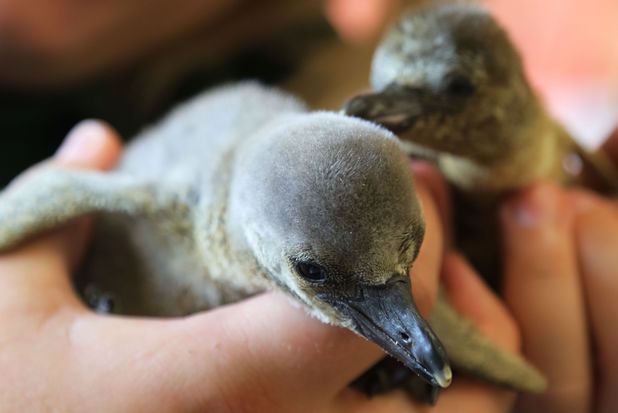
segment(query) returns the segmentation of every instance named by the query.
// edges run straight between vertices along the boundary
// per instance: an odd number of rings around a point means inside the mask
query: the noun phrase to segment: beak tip
[[[439,386],[443,388],[446,388],[451,384],[452,380],[452,371],[450,367],[451,366],[446,365],[442,371],[441,374],[436,375],[435,378]]]

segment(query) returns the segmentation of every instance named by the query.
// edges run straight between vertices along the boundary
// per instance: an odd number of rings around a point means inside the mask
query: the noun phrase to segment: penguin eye
[[[475,93],[476,87],[469,78],[462,75],[456,75],[449,79],[446,85],[445,90],[449,95],[454,96],[462,97],[469,96]]]
[[[299,274],[302,277],[306,280],[313,283],[324,283],[327,279],[327,274],[324,268],[316,264],[307,262],[297,262],[296,265],[296,270]]]

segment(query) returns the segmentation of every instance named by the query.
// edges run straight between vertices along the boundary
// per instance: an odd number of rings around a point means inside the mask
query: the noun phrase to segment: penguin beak
[[[347,102],[341,110],[345,115],[357,117],[378,123],[395,133],[400,133],[411,127],[418,118],[427,110],[427,106],[424,102],[424,93],[421,89],[407,88],[396,85],[391,85],[382,91],[374,93],[356,96]]]
[[[382,347],[385,351],[400,361],[423,379],[432,385],[444,388],[449,386],[452,378],[452,374],[446,354],[441,344],[427,323],[420,315],[412,298],[409,279],[405,277],[381,286],[363,286],[356,298],[328,296],[321,296],[320,298],[336,307],[355,324],[358,333]]]

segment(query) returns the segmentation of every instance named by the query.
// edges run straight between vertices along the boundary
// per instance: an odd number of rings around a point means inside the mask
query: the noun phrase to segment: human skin
[[[415,405],[401,391],[369,399],[346,387],[349,382],[383,355],[377,348],[346,330],[324,325],[310,318],[281,294],[269,293],[230,306],[175,320],[125,318],[93,314],[74,296],[69,279],[86,245],[88,221],[83,220],[0,256],[0,406],[2,411],[47,411],[53,408],[63,411],[249,411],[382,412],[431,411],[510,412],[513,395],[460,377],[443,395],[435,408]],[[506,300],[522,329],[524,352],[550,379],[550,390],[542,396],[522,396],[518,405],[525,412],[612,412],[617,405],[616,389],[617,337],[615,331],[616,306],[615,247],[618,243],[618,220],[614,203],[579,190],[566,191],[547,184],[538,184],[517,195],[504,206]],[[444,283],[454,304],[499,344],[515,350],[519,334],[507,310],[485,287],[461,257],[449,251],[442,257],[444,232],[437,217],[448,211],[447,194],[434,170],[417,166],[418,183],[428,223],[427,239],[415,268],[415,297],[426,314],[433,300],[440,266]],[[44,167],[86,167],[104,169],[112,166],[121,148],[113,132],[91,123],[80,127],[56,157]],[[597,351],[591,351],[590,335]],[[618,147],[613,139],[608,148]],[[600,368],[593,376],[593,364]]]
[[[281,0],[257,0],[247,3],[230,0],[211,0],[205,1],[183,0],[115,0],[101,1],[79,0],[0,0],[0,83],[12,88],[40,89],[66,87],[119,70],[165,47],[195,31],[214,26],[241,7],[253,10],[262,7],[286,7]],[[355,42],[364,42],[377,36],[387,18],[397,7],[399,0],[315,0],[316,9],[323,7],[325,14],[343,39]],[[308,4],[314,0],[303,0]]]
[[[136,61],[195,28],[208,26],[236,6],[237,2],[229,0],[194,1],[144,0],[114,0],[101,2],[82,0],[0,0],[0,81],[11,87],[66,85],[114,71]]]
[[[382,354],[372,345],[346,331],[318,324],[278,294],[265,294],[239,304],[179,320],[148,320],[98,316],[85,309],[70,289],[70,275],[86,246],[87,222],[82,221],[0,256],[0,405],[2,411],[47,411],[51,409],[82,411],[184,411],[201,410],[242,411],[243,404],[253,411],[290,411],[393,411],[509,411],[510,395],[470,381],[458,380],[443,396],[435,409],[415,407],[400,393],[367,400],[345,387],[346,383]],[[610,326],[617,324],[615,261],[618,229],[613,203],[582,192],[568,192],[543,184],[523,192],[506,205],[503,220],[505,239],[506,299],[521,328],[525,352],[550,378],[550,390],[545,396],[520,398],[521,411],[608,412],[617,410],[616,375],[618,341]],[[458,308],[475,320],[495,340],[515,349],[517,333],[510,317],[458,256],[439,252],[440,234],[430,230],[439,241],[427,241],[416,270],[415,292],[426,313],[434,296],[439,262],[444,261],[443,278]],[[108,26],[116,18],[100,10],[79,18],[83,25],[66,24],[62,17],[80,3],[100,7],[131,2],[98,3],[69,0],[60,3],[0,0],[0,20],[3,31],[18,23],[30,44],[49,55],[97,50],[72,43],[97,38],[89,35],[79,36],[79,31]],[[89,140],[90,149],[62,153],[50,163],[67,167],[109,168],[117,157],[120,147],[110,131],[96,144]],[[421,192],[430,225],[433,219],[430,211],[449,209],[443,204],[433,205],[426,192]],[[130,13],[150,21],[168,21],[143,14],[137,6]],[[87,26],[88,15],[101,19],[101,25]],[[221,325],[236,322],[234,331]],[[329,370],[318,370],[315,366],[330,366]],[[157,12],[167,17],[165,6]],[[166,33],[157,25],[157,35]],[[433,194],[444,192],[428,187]]]
[[[70,277],[87,247],[89,220],[83,219],[0,255],[0,372],[0,411],[124,411],[178,412],[191,411],[228,412],[438,412],[457,411],[508,412],[514,399],[513,394],[461,377],[444,393],[436,407],[418,406],[401,390],[369,399],[348,387],[349,383],[384,355],[379,348],[347,330],[325,325],[311,318],[281,293],[266,293],[239,303],[178,319],[154,319],[98,315],[86,308],[74,294]],[[451,252],[445,254],[439,212],[433,201],[444,189],[435,173],[420,167],[418,185],[427,221],[427,236],[414,270],[414,291],[420,308],[426,315],[434,300],[440,271],[458,307],[472,318],[480,320],[480,327],[500,344],[515,351],[518,345],[518,335],[514,322],[504,307],[477,278],[462,259]],[[54,158],[17,179],[15,186],[42,167],[109,169],[121,153],[119,139],[112,130],[98,123],[88,122],[76,128]],[[457,298],[461,294],[471,294],[477,297],[472,304]]]
[[[618,323],[618,253],[618,215],[615,202],[581,190],[566,190],[540,183],[519,193],[503,207],[502,216],[505,262],[505,299],[521,329],[524,354],[549,377],[549,390],[543,395],[521,397],[515,410],[528,413],[543,412],[587,412],[606,413],[618,411]],[[504,24],[520,49],[533,84],[545,98],[549,109],[590,146],[595,145],[617,119],[618,49],[615,39],[618,28],[618,6],[614,0],[599,0],[593,4],[582,0],[521,1],[503,0],[485,0],[487,4]],[[604,149],[618,166],[618,128],[604,145]]]
[[[616,201],[602,198],[584,190],[565,190],[549,184],[537,184],[523,191],[505,204],[501,215],[504,234],[505,272],[505,299],[521,329],[524,353],[549,379],[548,392],[537,396],[520,396],[516,410],[529,413],[542,412],[581,413],[585,412],[608,413],[618,411],[618,332],[615,327],[618,323],[618,279],[616,271],[618,267],[618,211]],[[618,132],[605,145],[606,152],[618,163]]]

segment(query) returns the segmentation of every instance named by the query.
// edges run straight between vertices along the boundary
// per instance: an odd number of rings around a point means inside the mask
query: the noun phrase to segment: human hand
[[[585,412],[609,413],[618,410],[618,335],[615,327],[618,323],[618,277],[615,272],[618,267],[618,213],[615,201],[611,201],[582,190],[563,190],[551,185],[541,184],[524,191],[504,206],[502,218],[505,247],[505,297],[522,329],[524,353],[548,378],[549,386],[546,393],[536,396],[525,395],[520,398],[518,405],[522,412],[566,413]],[[607,143],[610,155],[618,155],[618,133]]]
[[[348,384],[383,356],[380,349],[347,330],[325,325],[308,317],[302,309],[291,306],[289,298],[277,293],[269,293],[238,303],[180,319],[149,319],[98,315],[85,308],[73,291],[70,275],[78,265],[87,243],[89,221],[83,219],[0,255],[0,372],[0,411],[154,411],[207,411],[330,412],[363,411],[398,412],[428,410],[415,404],[401,391],[369,399],[349,388]],[[86,123],[73,131],[64,146],[52,160],[27,173],[11,185],[15,186],[39,169],[53,167],[106,169],[112,167],[120,153],[119,139],[111,129],[95,123]],[[440,228],[439,213],[425,184],[432,180],[420,178],[418,184],[427,222],[427,236],[415,268],[414,290],[419,307],[427,315],[435,297],[443,252],[443,232]],[[479,403],[503,403],[504,395],[486,386],[461,382],[445,393],[435,412],[446,411],[461,398]]]

